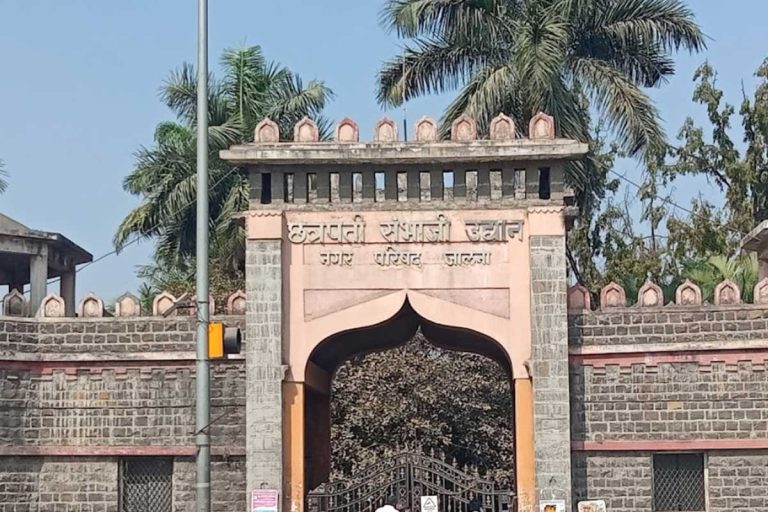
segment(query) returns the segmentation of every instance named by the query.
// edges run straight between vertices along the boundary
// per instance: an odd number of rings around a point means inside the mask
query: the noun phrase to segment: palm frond
[[[5,170],[4,163],[1,159],[0,161],[0,193],[2,193],[6,191],[8,186],[8,183],[6,179],[8,175],[7,171]]]

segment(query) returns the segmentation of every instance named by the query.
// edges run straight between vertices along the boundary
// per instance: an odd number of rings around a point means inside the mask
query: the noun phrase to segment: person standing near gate
[[[378,508],[375,512],[399,512],[396,507],[398,502],[396,497],[393,495],[391,495],[386,498],[384,506]]]

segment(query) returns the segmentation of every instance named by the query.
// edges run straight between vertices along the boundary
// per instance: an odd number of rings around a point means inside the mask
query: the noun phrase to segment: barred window
[[[703,454],[654,454],[653,460],[654,510],[658,512],[686,511],[701,512],[706,511],[705,498],[704,459]]]
[[[119,512],[172,512],[172,490],[173,458],[141,457],[132,457],[121,460],[119,477],[120,483]]]

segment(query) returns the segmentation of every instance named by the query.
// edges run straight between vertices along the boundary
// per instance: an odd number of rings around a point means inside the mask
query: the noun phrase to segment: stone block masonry
[[[246,443],[247,465],[247,488],[252,489],[264,487],[278,489],[282,486],[282,383],[284,374],[282,356],[282,285],[281,240],[248,240],[246,246],[246,292],[247,298],[246,327],[246,383],[247,397],[246,406],[247,428]]]
[[[566,296],[567,286],[565,252],[565,238],[560,236],[538,236],[530,238],[532,337],[532,363],[536,491],[538,500],[562,499],[567,502],[566,510],[570,510],[571,490],[570,457],[567,311]]]

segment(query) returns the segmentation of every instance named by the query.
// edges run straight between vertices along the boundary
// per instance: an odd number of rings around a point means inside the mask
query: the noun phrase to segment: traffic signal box
[[[233,354],[239,354],[241,349],[241,332],[239,328],[235,327],[226,327],[222,322],[210,322],[208,328],[209,337],[208,350],[209,359],[223,359],[226,355]]]

